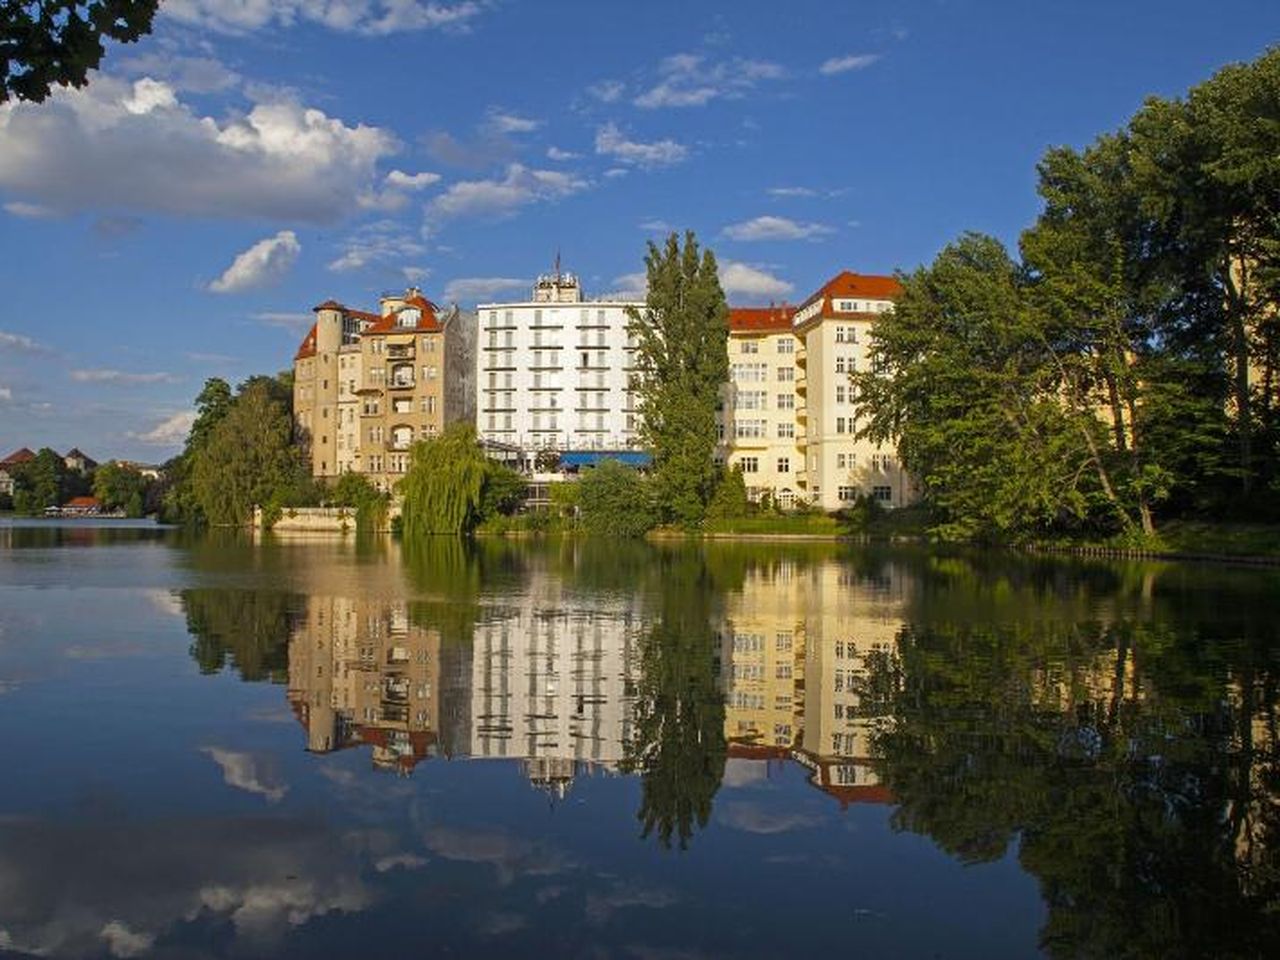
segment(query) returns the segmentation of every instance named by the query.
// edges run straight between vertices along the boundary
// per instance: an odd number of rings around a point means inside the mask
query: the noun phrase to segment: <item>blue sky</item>
[[[168,0],[150,38],[112,49],[87,89],[0,110],[0,455],[20,445],[80,446],[94,456],[163,460],[181,446],[192,399],[208,375],[237,379],[288,367],[315,304],[329,297],[374,310],[378,293],[416,281],[433,300],[463,302],[516,295],[560,253],[593,295],[635,288],[647,239],[688,227],[716,251],[732,304],[798,301],[841,268],[870,273],[916,267],[964,229],[988,231],[1012,244],[1037,211],[1033,167],[1048,145],[1082,145],[1123,123],[1149,94],[1176,96],[1229,62],[1253,58],[1280,37],[1280,4],[1269,1],[981,2],[977,0],[624,3],[594,0]]]

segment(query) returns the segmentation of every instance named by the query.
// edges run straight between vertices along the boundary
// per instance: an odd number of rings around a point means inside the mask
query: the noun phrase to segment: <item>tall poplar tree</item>
[[[716,444],[716,410],[720,388],[728,376],[728,310],[712,251],[700,251],[693,232],[685,234],[683,247],[676,233],[669,235],[662,250],[650,241],[646,258],[648,291],[644,310],[629,309],[629,330],[636,340],[636,362],[639,372],[638,393],[642,418],[641,439],[654,455],[653,480],[657,503],[666,520],[692,526],[702,521],[715,484],[713,457]]]

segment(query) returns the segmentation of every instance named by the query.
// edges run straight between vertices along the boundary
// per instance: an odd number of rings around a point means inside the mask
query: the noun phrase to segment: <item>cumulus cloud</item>
[[[73,381],[83,383],[100,383],[118,385],[128,385],[178,382],[178,378],[172,374],[164,372],[128,372],[115,369],[75,369],[70,372],[70,377]]]
[[[828,76],[864,69],[881,59],[879,54],[853,54],[845,56],[830,58],[823,62],[819,68],[819,72],[823,75]]]
[[[13,395],[12,389],[6,386],[0,386],[0,402],[8,403],[12,401]]]
[[[172,415],[162,420],[153,428],[145,432],[128,434],[131,438],[144,444],[165,447],[180,445],[184,442],[196,418],[195,411],[184,411]]]
[[[351,125],[286,98],[266,99],[221,120],[198,114],[178,97],[175,87],[147,76],[131,82],[102,75],[84,89],[56,93],[43,104],[11,103],[0,106],[0,186],[24,203],[63,213],[101,208],[170,214],[330,223],[353,210],[358,196],[375,184],[377,163],[400,147],[394,136],[378,127]]]
[[[453,184],[430,204],[429,213],[434,219],[469,216],[509,216],[522,206],[543,201],[554,201],[581,191],[589,186],[587,181],[570,173],[530,168],[518,163],[508,165],[505,178],[462,181]]]
[[[267,286],[279,281],[294,265],[301,251],[301,246],[294,232],[289,230],[282,230],[274,236],[259,241],[237,256],[223,274],[208,285],[209,291],[216,293],[238,293]]]
[[[783,217],[765,215],[727,226],[723,231],[724,236],[730,239],[740,241],[786,240],[820,239],[833,233],[833,228],[819,223],[802,223]]]
[[[288,793],[288,786],[282,782],[270,761],[258,755],[207,746],[200,751],[210,757],[221,769],[225,783],[229,786],[264,797],[269,803],[277,803]]]
[[[387,174],[385,181],[388,187],[409,191],[418,191],[437,182],[441,179],[440,175],[432,172],[422,172],[410,174],[398,169],[394,169]]]
[[[486,116],[486,126],[497,134],[511,134],[532,132],[542,126],[542,121],[524,117],[491,107]]]
[[[548,159],[559,162],[577,159],[579,154],[553,146],[546,150],[546,155]]]
[[[348,272],[376,267],[384,269],[395,268],[406,259],[423,255],[426,249],[416,236],[411,235],[396,221],[384,220],[363,226],[343,241],[340,254],[326,266],[333,272]],[[425,274],[425,268],[416,268],[421,274]]]
[[[635,98],[632,103],[642,108],[683,107],[702,106],[716,99],[728,99],[741,97],[761,81],[780,79],[786,75],[781,65],[766,61],[739,58],[711,63],[701,56],[692,54],[678,54],[664,59],[658,67],[659,80],[655,85]]]
[[[224,91],[239,85],[242,78],[237,72],[215,58],[186,56],[164,51],[154,51],[119,61],[117,68],[127,76],[144,76],[156,78],[166,81],[176,90],[197,93],[212,93]]]
[[[503,291],[515,289],[524,289],[531,286],[530,281],[520,278],[496,277],[472,277],[452,279],[444,288],[443,299],[447,302],[466,304],[488,301]]]
[[[229,34],[245,33],[269,26],[289,27],[299,22],[312,22],[340,32],[379,36],[402,32],[436,29],[463,31],[469,29],[470,21],[482,12],[481,4],[472,0],[457,3],[423,2],[419,0],[330,0],[320,3],[303,0],[168,0],[161,8],[161,13],[181,23]]]
[[[719,275],[721,285],[726,294],[760,298],[778,298],[790,293],[794,288],[793,284],[781,279],[762,269],[738,262],[727,261],[720,266]]]
[[[613,157],[620,162],[644,168],[651,168],[679,163],[687,157],[688,151],[685,146],[670,139],[648,142],[628,140],[615,123],[608,123],[596,130],[595,151],[597,155]]]
[[[647,294],[647,274],[643,271],[625,274],[615,277],[613,281],[614,289],[609,296],[618,299],[644,300]]]
[[[113,920],[105,925],[99,935],[101,940],[105,942],[112,956],[120,958],[130,958],[140,956],[150,950],[156,938],[152,935],[132,931],[125,924]]]
[[[366,209],[390,212],[399,210],[407,206],[410,200],[409,194],[418,192],[436,183],[441,179],[440,175],[432,172],[422,172],[411,174],[394,168],[384,178],[381,189],[370,189],[360,194],[357,199],[359,206]]]

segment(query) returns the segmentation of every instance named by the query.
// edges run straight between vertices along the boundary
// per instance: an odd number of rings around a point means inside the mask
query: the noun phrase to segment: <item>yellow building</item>
[[[297,437],[307,452],[315,478],[332,479],[350,471],[365,474],[381,490],[390,491],[407,469],[411,444],[441,432],[446,419],[445,376],[470,379],[470,362],[446,365],[446,340],[453,326],[467,323],[456,308],[442,319],[438,307],[423,297],[416,287],[400,295],[384,295],[378,315],[359,311],[330,300],[315,308],[317,319],[298,350],[294,364],[294,406]]]

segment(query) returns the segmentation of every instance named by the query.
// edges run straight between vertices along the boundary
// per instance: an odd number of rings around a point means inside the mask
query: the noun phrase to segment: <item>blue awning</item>
[[[606,459],[613,459],[625,465],[635,467],[648,467],[653,460],[649,453],[642,451],[566,451],[560,455],[560,463],[562,467],[584,467],[593,466]]]

